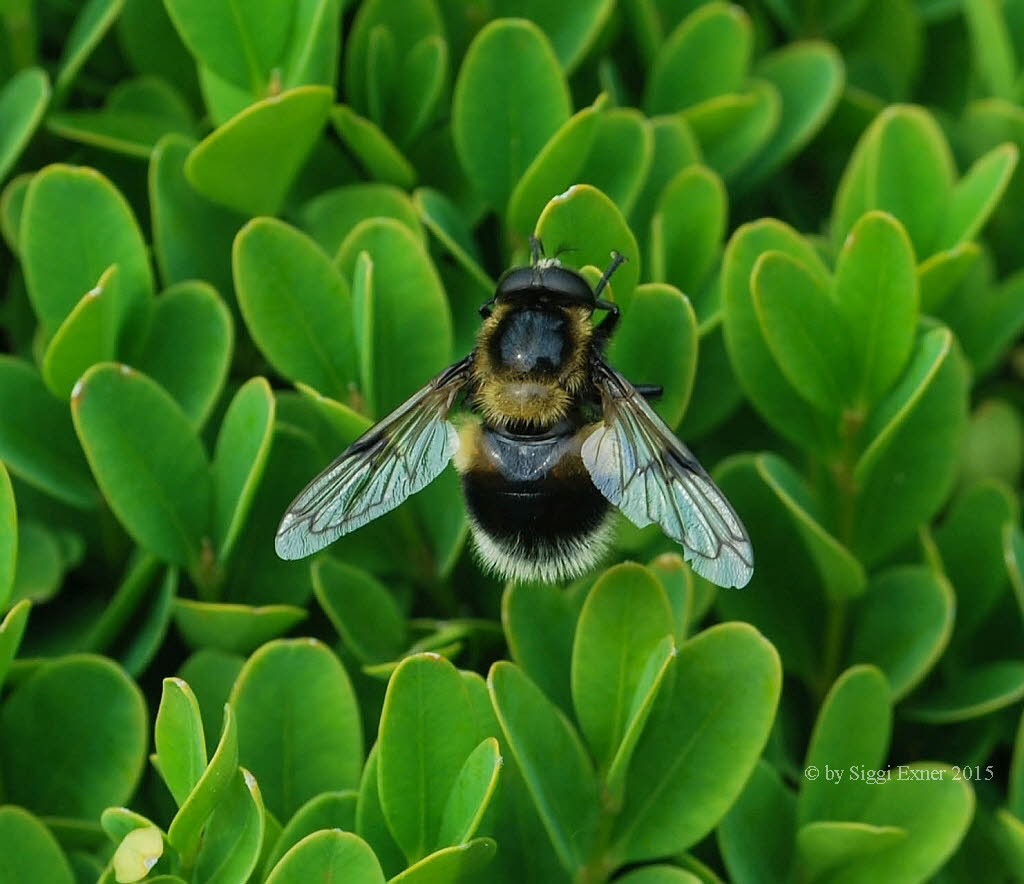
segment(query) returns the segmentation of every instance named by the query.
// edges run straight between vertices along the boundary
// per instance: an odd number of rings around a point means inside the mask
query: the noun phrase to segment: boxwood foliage
[[[9,0],[0,4],[0,273],[0,879],[19,884],[385,882],[957,882],[1024,879],[1024,535],[1021,530],[1024,181],[1017,154],[1024,138],[1024,4],[1019,0],[714,0],[298,0]],[[271,537],[288,499],[341,448],[474,343],[477,312],[503,269],[526,259],[531,232],[592,280],[615,248],[628,258],[612,283],[625,318],[610,355],[631,379],[665,386],[656,408],[710,467],[750,529],[758,564],[748,589],[720,591],[694,576],[662,534],[622,524],[605,569],[566,587],[496,584],[472,559],[457,480],[450,470],[414,499],[309,561],[279,561]]]

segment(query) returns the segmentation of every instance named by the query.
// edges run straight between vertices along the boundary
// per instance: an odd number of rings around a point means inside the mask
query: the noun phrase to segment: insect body
[[[721,586],[745,586],[754,570],[751,545],[739,518],[705,471],[645,401],[660,389],[634,386],[605,361],[603,351],[620,318],[617,306],[599,297],[622,258],[617,254],[594,289],[579,274],[546,257],[535,240],[532,264],[504,274],[493,298],[481,307],[483,322],[474,351],[439,375],[350,446],[293,501],[278,530],[275,549],[288,560],[308,555],[391,509],[430,482],[453,460],[461,480],[476,549],[484,565],[506,578],[560,581],[585,573],[601,559],[609,544],[613,506],[640,527],[654,523],[680,544],[695,571]],[[449,419],[461,399],[469,412],[458,430]],[[590,322],[594,310],[608,311],[598,324]]]

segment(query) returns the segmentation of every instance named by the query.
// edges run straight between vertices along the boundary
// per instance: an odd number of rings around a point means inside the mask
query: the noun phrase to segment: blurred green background
[[[406,882],[1024,882],[1024,539],[1020,525],[1024,390],[1024,172],[1024,3],[1019,0],[359,0],[0,0],[0,863],[0,882]],[[289,500],[355,437],[474,345],[478,313],[504,269],[527,260],[533,233],[594,282],[613,248],[628,257],[611,284],[624,318],[609,358],[632,381],[665,386],[656,409],[712,472],[750,530],[757,566],[747,589],[722,591],[694,576],[661,532],[621,523],[604,569],[567,587],[499,584],[475,563],[455,472],[310,561],[281,562],[272,535]]]

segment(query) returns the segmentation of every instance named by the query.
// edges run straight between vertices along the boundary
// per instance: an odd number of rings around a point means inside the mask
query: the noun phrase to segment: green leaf
[[[13,587],[9,600],[16,601],[27,599],[35,603],[40,603],[51,599],[59,589],[68,566],[59,536],[44,524],[30,519],[23,519],[18,527],[18,553]]]
[[[632,862],[682,851],[708,833],[738,797],[766,741],[780,691],[781,669],[778,656],[770,643],[748,624],[730,623],[713,627],[682,646],[673,662],[672,689],[659,692],[646,727],[638,743],[629,772],[624,807],[614,826],[612,854],[622,861]]]
[[[692,131],[681,115],[657,116],[650,120],[653,143],[651,164],[631,214],[630,223],[634,230],[647,231],[657,203],[669,182],[689,165],[700,161],[700,148]],[[562,192],[566,187],[552,188],[551,192]]]
[[[383,812],[380,801],[378,767],[379,741],[370,750],[361,780],[356,810],[356,824],[355,831],[371,845],[387,874],[394,874],[407,866],[401,849],[395,841]]]
[[[319,603],[349,650],[363,663],[381,663],[396,659],[406,645],[406,625],[404,616],[388,589],[369,574],[359,569],[330,558],[322,558],[313,564],[313,586]]]
[[[477,838],[464,845],[445,848],[427,856],[390,880],[392,884],[439,884],[443,882],[462,880],[487,865],[494,856],[497,848],[496,842],[489,838]]]
[[[330,118],[341,139],[372,179],[406,189],[411,188],[416,182],[416,171],[409,161],[387,136],[373,122],[362,117],[345,105],[337,105],[331,113]]]
[[[204,279],[220,292],[227,293],[232,290],[230,258],[231,244],[243,220],[238,214],[213,203],[198,193],[189,182],[185,174],[185,164],[196,143],[179,135],[169,135],[161,139],[154,148],[149,166],[148,191],[152,214],[153,248],[157,264],[165,286],[188,280]]]
[[[749,18],[739,7],[713,1],[699,7],[676,28],[659,52],[646,87],[645,107],[650,114],[669,113],[689,107],[710,98],[737,90],[747,75],[753,43],[753,31]]]
[[[502,763],[497,740],[490,736],[471,752],[459,772],[448,796],[442,816],[440,830],[437,840],[437,849],[467,844],[473,838],[494,795]]]
[[[627,313],[611,344],[610,351],[611,361],[634,383],[657,384],[663,388],[663,394],[653,402],[653,407],[671,428],[677,426],[686,410],[693,386],[698,360],[697,321],[689,300],[674,286],[661,283],[646,283],[636,288]]]
[[[1013,40],[1002,5],[991,0],[964,0],[962,7],[971,41],[973,61],[988,93],[999,98],[1011,100],[1017,95],[1016,80],[1018,72]]]
[[[874,403],[895,381],[906,363],[914,343],[918,301],[917,276],[912,246],[901,225],[891,216],[878,212],[869,212],[855,224],[838,257],[835,284],[835,294],[838,307],[852,335],[849,357],[857,403],[862,407]]]
[[[33,177],[34,173],[25,172],[12,178],[3,189],[0,199],[0,227],[5,241],[13,253],[19,254],[20,223],[27,191]]]
[[[77,385],[72,397],[72,414],[81,444],[107,501],[130,534],[142,545],[167,561],[198,570],[207,524],[211,492],[208,463],[201,444],[186,416],[168,394],[147,377],[125,366],[106,363],[92,367]]]
[[[122,304],[117,323],[119,331],[126,324],[135,331],[144,302],[153,291],[153,281],[145,244],[129,204],[109,180],[93,169],[52,164],[33,176],[26,195],[19,239],[26,284],[32,304],[47,335],[53,334],[86,292],[90,290],[113,263],[119,266]]]
[[[636,564],[624,564],[606,571],[591,590],[581,611],[574,641],[572,663],[572,692],[576,717],[593,755],[602,767],[608,766],[625,733],[631,703],[641,681],[648,659],[664,637],[672,634],[674,625],[667,598],[659,583],[649,571]]]
[[[919,336],[907,368],[893,390],[881,402],[865,428],[864,438],[872,439],[853,470],[858,489],[851,545],[866,564],[874,563],[905,541],[917,526],[931,518],[946,499],[956,475],[957,459],[967,418],[967,371],[949,331],[938,327]]]
[[[254,870],[259,859],[264,833],[265,820],[263,803],[255,778],[244,768],[238,768],[215,809],[203,834],[203,839],[196,862],[195,880],[212,883],[245,882]]]
[[[512,659],[562,712],[569,716],[573,709],[570,676],[576,618],[576,614],[563,592],[556,587],[546,584],[528,584],[512,583],[506,588],[502,598],[502,622]]]
[[[0,140],[0,180],[5,178],[30,140],[44,114],[50,95],[50,80],[42,69],[33,67],[22,70],[6,82],[0,92],[0,120],[3,124]]]
[[[872,209],[880,209],[894,215],[903,225],[910,237],[917,255],[922,259],[934,253],[953,191],[954,165],[948,146],[934,119],[923,109],[906,105],[893,105],[879,114],[861,137],[840,182],[832,214],[832,241],[834,246],[840,245],[861,215]]]
[[[587,182],[608,195],[625,214],[631,212],[647,174],[653,157],[653,134],[648,120],[637,110],[630,108],[612,108],[599,113],[591,145],[582,166],[573,180]],[[548,196],[559,191],[551,190]]]
[[[349,287],[327,257],[307,236],[280,221],[263,217],[250,222],[238,233],[233,250],[235,284],[243,317],[254,340],[278,372],[293,381],[303,381],[338,398],[345,398],[356,375]]]
[[[431,188],[421,187],[414,194],[415,207],[423,223],[438,241],[485,291],[488,296],[494,292],[495,282],[480,265],[482,260],[466,219],[462,215],[461,210],[442,193]]]
[[[124,5],[124,0],[87,0],[81,6],[69,33],[64,42],[54,84],[54,91],[57,96],[63,95],[74,81],[82,67],[116,19]]]
[[[1016,703],[1024,696],[1024,663],[1014,659],[981,663],[959,671],[947,682],[933,686],[914,696],[902,709],[907,719],[933,724],[956,723],[983,716]]]
[[[825,426],[820,415],[802,399],[779,368],[764,336],[757,314],[750,281],[754,267],[761,255],[770,250],[777,250],[800,262],[819,285],[824,285],[827,274],[814,249],[790,228],[777,221],[765,219],[739,228],[730,241],[723,256],[722,279],[725,342],[732,366],[751,403],[773,428],[801,447],[816,450],[826,449],[834,444],[835,430]]]
[[[0,759],[6,799],[41,814],[88,819],[97,817],[106,806],[124,804],[133,793],[141,775],[145,758],[147,719],[143,695],[120,667],[105,658],[89,655],[68,655],[43,665],[11,694],[0,713]]]
[[[218,0],[208,3],[203,0],[165,0],[167,11],[183,41],[197,61],[235,85],[258,95],[265,87],[273,69],[281,62],[286,49],[294,15],[292,4],[282,4],[274,0],[240,3],[235,0]]]
[[[978,235],[1005,192],[1017,165],[1020,150],[1014,144],[1004,144],[990,151],[978,159],[954,187],[944,225],[938,236],[936,249],[946,249],[954,247]]]
[[[702,879],[690,872],[675,866],[667,865],[649,865],[634,870],[616,880],[625,884],[698,884]]]
[[[499,19],[488,24],[472,40],[455,83],[452,105],[452,129],[455,147],[463,170],[478,192],[492,208],[503,210],[518,180],[549,139],[570,116],[570,99],[565,79],[549,40],[536,25],[521,19]]]
[[[138,347],[137,367],[173,396],[196,428],[202,426],[221,393],[232,355],[234,331],[229,310],[215,290],[205,282],[191,281],[174,284],[156,299],[150,315],[149,332]],[[188,359],[182,359],[182,353],[187,347]]]
[[[411,863],[427,855],[438,841],[447,800],[465,761],[480,739],[474,727],[469,697],[459,672],[444,658],[436,654],[418,654],[404,660],[392,674],[384,701],[379,732],[380,747],[378,777],[381,806],[395,840]]]
[[[394,97],[391,128],[400,143],[408,144],[418,137],[437,115],[438,106],[442,99],[448,78],[448,44],[441,35],[430,35],[418,42],[403,60],[399,74],[399,91]]]
[[[964,242],[952,249],[936,253],[918,265],[918,277],[921,308],[923,312],[934,313],[949,299],[951,294],[977,265],[981,255],[980,247],[974,242]]]
[[[612,251],[617,251],[626,259],[616,272],[614,279],[614,290],[616,302],[623,311],[627,311],[640,274],[640,255],[636,240],[617,206],[603,193],[589,184],[577,184],[550,200],[537,221],[535,233],[553,250],[563,246],[573,249],[559,258],[565,266],[580,269],[589,265],[603,271],[609,264]]]
[[[186,161],[185,172],[187,179],[198,192],[212,201],[245,214],[277,214],[301,167],[320,135],[329,115],[333,92],[328,86],[300,86],[253,104],[214,131],[193,150]]]
[[[832,45],[815,40],[786,46],[760,59],[752,74],[776,88],[781,100],[778,124],[761,150],[733,181],[736,191],[745,191],[762,182],[806,145],[828,120],[839,100],[845,78],[842,57]]]
[[[301,226],[321,247],[330,256],[334,256],[347,236],[360,222],[372,217],[387,217],[394,218],[422,237],[422,229],[417,209],[408,195],[394,185],[369,182],[341,186],[321,193],[303,206],[300,213]]]
[[[539,0],[497,0],[494,11],[495,17],[521,16],[534,22],[550,40],[555,53],[566,72],[571,72],[582,60],[598,38],[614,7],[612,0],[569,0],[565,3],[553,4]]]
[[[237,654],[247,654],[266,642],[287,632],[306,618],[306,611],[302,608],[286,605],[273,605],[254,607],[243,605],[194,601],[190,599],[177,599],[174,608],[174,620],[186,644],[193,648],[211,648]]]
[[[212,465],[213,491],[213,541],[220,563],[227,560],[244,524],[267,462],[270,448],[275,411],[275,402],[270,386],[264,378],[256,377],[243,384],[233,398],[225,414],[218,434]]]
[[[266,856],[264,868],[269,871],[275,867],[283,855],[307,836],[324,829],[340,829],[346,831],[354,831],[356,810],[357,792],[350,790],[345,791],[325,792],[312,798],[298,810],[288,822]]]
[[[207,766],[170,823],[167,836],[169,842],[182,856],[191,861],[199,848],[203,829],[207,821],[218,806],[223,804],[231,784],[238,771],[238,743],[236,719],[229,705],[225,705],[223,725],[220,738]]]
[[[815,767],[819,773],[816,779],[807,778],[801,788],[798,803],[798,820],[801,825],[821,820],[857,820],[873,786],[861,778],[856,780],[850,771],[854,768],[878,770],[887,756],[892,724],[892,704],[889,685],[881,671],[872,666],[853,666],[838,677],[822,703],[805,758],[807,768]],[[837,772],[842,778],[833,782]]]
[[[198,701],[205,727],[207,750],[212,753],[216,748],[221,731],[224,709],[234,682],[244,663],[243,657],[209,649],[203,649],[190,655],[179,670],[179,677],[188,683]]]
[[[1024,421],[1016,408],[1003,399],[986,399],[980,403],[971,416],[962,456],[962,474],[966,483],[991,478],[1016,486],[1024,467]]]
[[[9,668],[17,653],[26,626],[31,605],[29,601],[23,600],[15,604],[11,608],[0,622],[0,687],[2,687]]]
[[[252,655],[239,675],[232,692],[232,702],[239,720],[239,760],[257,776],[268,809],[281,819],[287,819],[309,798],[322,791],[356,787],[363,761],[362,730],[352,686],[343,667],[329,649],[313,639],[271,641]],[[304,747],[298,755],[287,747]],[[287,694],[289,702],[283,705],[279,699]]]
[[[578,173],[590,152],[597,130],[598,120],[607,101],[607,96],[602,94],[589,106],[579,111],[563,123],[550,137],[522,173],[515,184],[508,202],[507,222],[512,231],[525,242],[551,195],[563,192],[579,179]]]
[[[806,881],[830,881],[859,859],[898,844],[908,836],[906,829],[894,826],[873,826],[862,823],[821,821],[803,825],[797,834],[797,849],[800,874]]]
[[[180,807],[200,781],[208,763],[204,730],[198,702],[187,682],[179,678],[164,678],[163,691],[154,729],[155,762],[176,804]]]
[[[314,879],[327,880],[334,879],[355,884],[384,884],[385,878],[377,858],[366,842],[353,833],[340,831],[336,830],[314,832],[301,840],[284,855],[267,878],[267,884],[304,884]]]
[[[773,880],[787,880],[792,863],[794,843],[796,835],[796,797],[783,783],[778,773],[766,761],[760,760],[742,792],[717,829],[717,842],[731,880],[738,884],[756,884]]]
[[[118,330],[116,326],[120,297],[119,272],[116,264],[105,271],[93,288],[87,291],[58,328],[46,349],[42,364],[42,376],[50,390],[61,399],[68,399],[76,382],[88,368],[97,363],[111,360],[116,356]]]
[[[0,611],[4,611],[7,607],[15,582],[19,541],[16,503],[9,475],[5,466],[0,461]]]
[[[506,661],[500,661],[492,666],[487,680],[493,705],[508,745],[525,782],[526,788],[563,867],[569,874],[578,871],[589,856],[596,833],[598,803],[597,786],[594,770],[578,736],[565,716],[553,705],[518,667]],[[560,759],[556,768],[550,764],[551,758]]]
[[[72,884],[75,880],[67,859],[56,840],[44,824],[22,808],[8,805],[0,808],[0,878],[10,884],[34,884],[44,881],[48,884]]]
[[[650,254],[652,265],[650,273],[653,280],[672,283],[686,293],[695,294],[699,292],[720,252],[727,221],[727,197],[721,180],[714,172],[700,165],[691,165],[678,173],[665,187],[656,203],[656,213],[653,217]]]
[[[778,127],[781,116],[781,99],[777,89],[767,81],[751,80],[744,91],[730,93],[710,98],[686,110],[683,115],[699,142],[705,163],[727,180],[733,179],[763,150]]]
[[[783,252],[769,251],[762,255],[754,266],[750,284],[755,309],[768,347],[785,377],[800,394],[822,414],[837,417],[851,400],[853,391],[851,372],[852,341],[838,308],[822,285],[803,264]]]
[[[352,276],[359,253],[366,252],[373,263],[372,285],[368,294],[372,313],[372,333],[366,353],[372,368],[370,390],[363,390],[370,415],[383,416],[400,404],[451,361],[452,325],[444,290],[431,260],[420,240],[403,225],[392,219],[378,218],[361,223],[347,237],[338,254],[337,263],[343,273]],[[402,360],[390,358],[395,353],[402,353]],[[416,323],[408,323],[408,316],[416,316]]]
[[[677,645],[685,641],[697,617],[706,612],[706,607],[699,606],[699,599],[695,597],[695,580],[692,572],[685,564],[682,556],[676,553],[662,553],[648,563],[648,567],[661,584],[672,610],[674,626],[674,640]]]
[[[922,566],[902,566],[881,573],[870,582],[866,593],[855,608],[848,655],[849,663],[871,663],[885,674],[895,700],[902,698],[922,680],[944,651],[952,633],[955,601],[952,588],[944,577]]]

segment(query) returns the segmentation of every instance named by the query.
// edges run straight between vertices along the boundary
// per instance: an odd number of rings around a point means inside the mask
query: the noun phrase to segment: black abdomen
[[[485,427],[475,429],[469,442],[475,449],[461,470],[462,485],[477,548],[485,565],[507,578],[558,581],[581,575],[599,561],[607,546],[609,503],[594,486],[579,457],[579,427],[569,427],[566,434],[531,440],[510,436]]]

